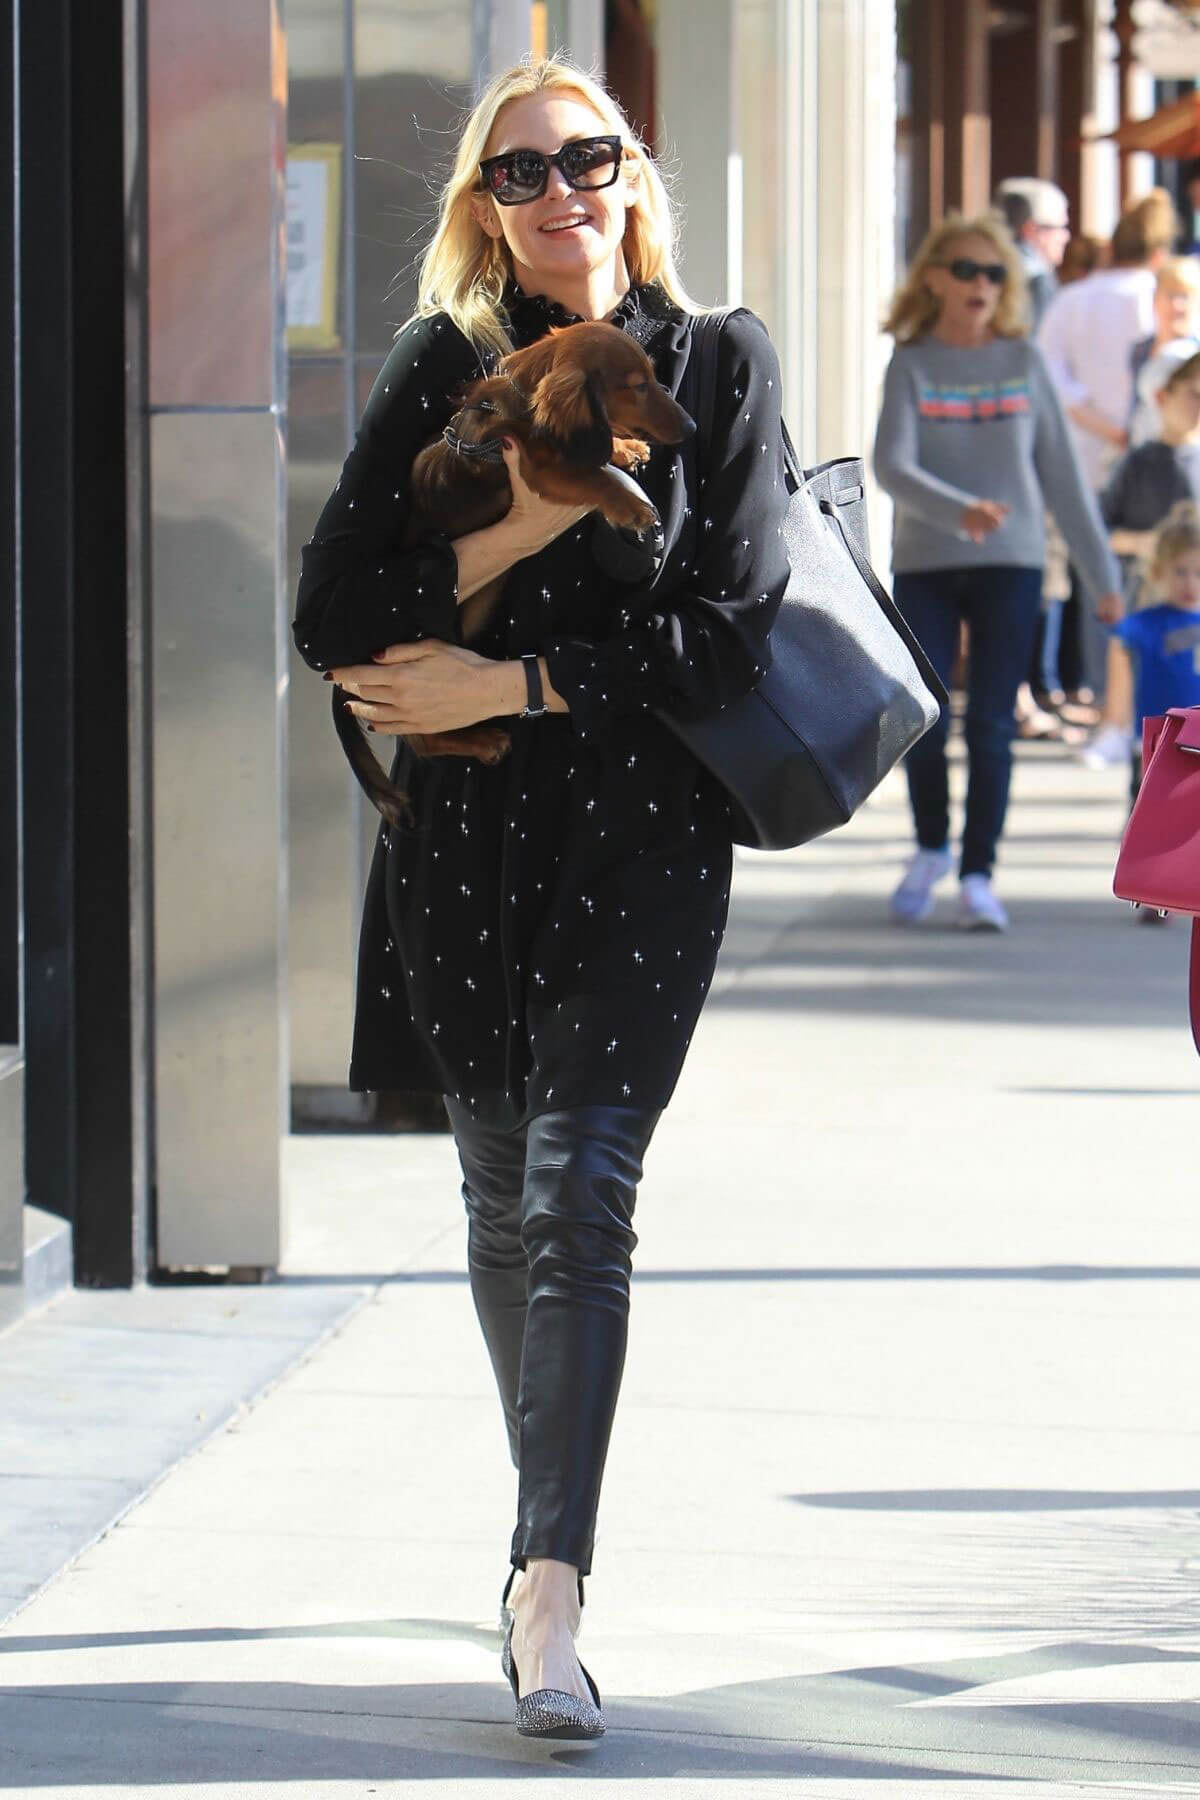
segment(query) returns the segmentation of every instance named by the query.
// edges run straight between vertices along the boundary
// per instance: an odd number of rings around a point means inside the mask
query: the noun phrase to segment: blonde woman
[[[1083,481],[1062,409],[1039,353],[1026,336],[1023,275],[1011,238],[997,215],[971,219],[952,217],[929,233],[893,302],[885,327],[897,341],[886,379],[875,450],[876,476],[895,501],[893,564],[896,600],[947,685],[964,621],[970,638],[966,734],[969,775],[960,859],[959,923],[970,929],[1004,930],[1008,915],[991,881],[1008,802],[1015,700],[1030,660],[1040,610],[1046,510],[1049,506],[1104,618],[1120,616],[1119,577],[1093,497]],[[934,911],[934,889],[952,868],[946,747],[950,716],[945,710],[939,723],[908,755],[906,766],[918,846],[890,903],[893,918],[906,924],[922,920]]]
[[[408,474],[417,451],[452,415],[451,392],[495,356],[578,319],[604,320],[635,336],[672,393],[683,375],[695,307],[675,272],[675,226],[663,180],[610,94],[562,58],[522,63],[495,78],[465,122],[420,277],[417,306],[373,387],[355,445],[304,553],[294,638],[303,657],[353,693],[356,714],[383,735],[436,731],[502,716],[513,750],[496,768],[453,757],[417,762],[401,745],[393,775],[414,800],[416,830],[381,829],[364,902],[350,1087],[443,1092],[463,1167],[470,1285],[498,1385],[520,1494],[503,1605],[504,1661],[525,1735],[587,1737],[604,1731],[599,1692],[574,1651],[602,1478],[625,1356],[635,1195],[645,1149],[673,1090],[711,978],[726,919],[731,867],[730,813],[723,792],[656,714],[702,717],[752,688],[768,657],[767,637],[787,581],[778,360],[762,323],[741,309],[722,328],[701,495],[693,446],[655,448],[640,478],[663,519],[667,547],[657,574],[629,587],[605,573],[602,521],[536,498],[507,454],[514,506],[499,524],[451,541],[435,534],[403,551]],[[504,602],[469,647],[461,641],[459,605],[501,572]]]
[[[1158,437],[1160,421],[1156,398],[1173,372],[1200,349],[1197,327],[1200,320],[1200,267],[1193,256],[1176,258],[1164,263],[1157,273],[1153,307],[1155,330],[1134,344],[1130,358],[1134,392],[1133,407],[1129,427],[1129,445],[1133,449]]]
[[[1085,477],[1093,491],[1098,493],[1118,455],[1129,445],[1128,427],[1135,396],[1131,355],[1135,345],[1155,329],[1154,302],[1157,273],[1168,259],[1178,228],[1174,209],[1166,190],[1155,189],[1124,211],[1112,236],[1111,264],[1060,290],[1049,307],[1038,330],[1038,344],[1072,426]]]

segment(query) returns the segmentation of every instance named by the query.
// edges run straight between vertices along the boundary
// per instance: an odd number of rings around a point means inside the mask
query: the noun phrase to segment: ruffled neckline
[[[510,277],[501,300],[509,321],[511,338],[517,347],[525,347],[553,328],[584,322],[581,316],[571,312],[560,302],[540,293],[528,294],[514,277]],[[680,315],[658,281],[631,284],[615,310],[603,321],[625,330],[644,347],[663,322]]]

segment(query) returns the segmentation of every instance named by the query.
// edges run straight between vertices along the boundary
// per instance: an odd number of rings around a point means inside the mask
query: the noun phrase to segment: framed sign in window
[[[308,143],[289,146],[287,157],[286,196],[286,336],[288,349],[333,350],[341,346],[337,327],[342,148],[336,143]]]

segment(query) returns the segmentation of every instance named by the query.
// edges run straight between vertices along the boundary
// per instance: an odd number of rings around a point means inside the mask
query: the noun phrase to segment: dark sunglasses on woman
[[[556,166],[571,189],[587,191],[610,186],[618,179],[623,144],[618,134],[571,140],[550,156],[532,149],[520,148],[480,161],[479,170],[484,187],[501,205],[523,204],[539,197],[545,192],[551,166]]]
[[[1002,286],[1007,278],[1007,269],[1003,263],[991,263],[983,264],[967,258],[958,258],[945,265],[956,279],[964,283],[969,283],[980,275],[985,276],[993,285]]]

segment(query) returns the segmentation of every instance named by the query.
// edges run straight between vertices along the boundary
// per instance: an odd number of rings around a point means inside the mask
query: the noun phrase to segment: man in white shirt
[[[1135,344],[1154,332],[1155,273],[1171,253],[1177,230],[1174,208],[1165,190],[1157,189],[1123,213],[1112,238],[1112,265],[1058,290],[1045,314],[1036,339],[1071,424],[1085,478],[1098,495],[1114,463],[1128,446],[1134,387],[1131,355]],[[1086,684],[1098,695],[1104,690],[1107,648],[1106,633],[1086,606],[1080,608],[1082,659]]]
[[[1099,493],[1117,456],[1128,446],[1128,424],[1133,404],[1133,375],[1130,358],[1134,345],[1155,331],[1154,302],[1156,271],[1171,252],[1176,226],[1168,197],[1158,190],[1122,216],[1113,238],[1113,265],[1059,290],[1047,310],[1036,339],[1073,426],[1084,472],[1094,490]],[[1161,193],[1163,204],[1151,205]]]

